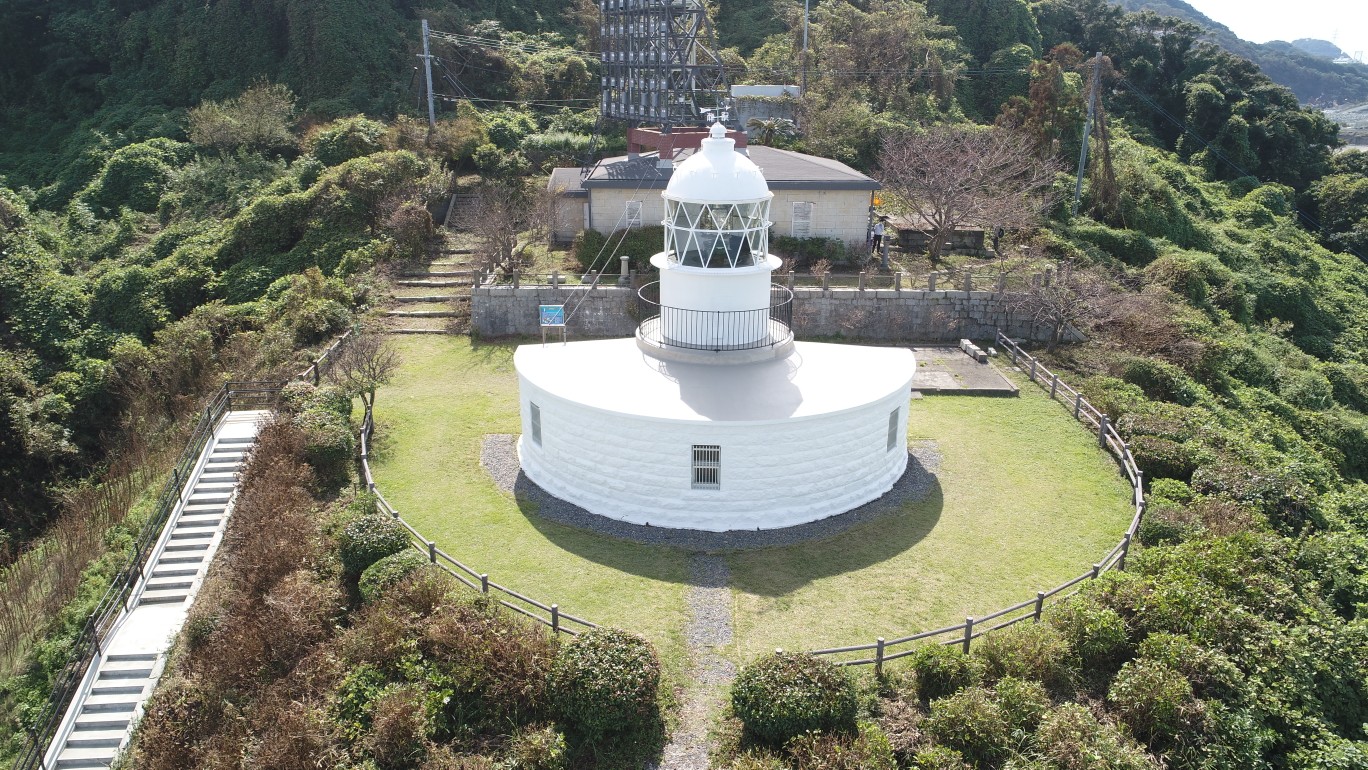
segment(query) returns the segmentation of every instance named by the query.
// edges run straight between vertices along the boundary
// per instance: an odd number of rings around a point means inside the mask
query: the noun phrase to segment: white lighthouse
[[[664,250],[651,259],[661,279],[643,290],[642,298],[658,312],[640,323],[635,339],[587,341],[553,346],[521,345],[513,358],[519,375],[523,431],[518,446],[523,473],[547,492],[593,513],[638,524],[715,531],[769,529],[813,521],[847,511],[886,493],[906,469],[907,410],[916,360],[908,349],[795,342],[791,331],[792,293],[770,281],[781,261],[768,253],[770,191],[758,166],[736,151],[719,124],[695,154],[676,166],[665,190]]]

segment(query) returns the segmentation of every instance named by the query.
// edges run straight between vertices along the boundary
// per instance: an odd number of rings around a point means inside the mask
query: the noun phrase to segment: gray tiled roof
[[[588,197],[588,192],[582,185],[582,176],[580,168],[554,168],[548,181],[547,190],[556,191],[560,194],[567,197]]]
[[[781,149],[753,145],[748,148],[748,157],[760,167],[771,190],[792,189],[872,190],[881,188],[877,181],[838,161]],[[579,169],[554,169],[551,178],[551,185],[564,185],[566,195],[582,195],[584,190],[596,188],[618,188],[665,189],[673,170],[656,168],[657,158],[656,153],[644,153],[635,159],[619,156],[598,161],[587,178],[581,178]],[[688,155],[682,152],[677,154],[677,160]]]

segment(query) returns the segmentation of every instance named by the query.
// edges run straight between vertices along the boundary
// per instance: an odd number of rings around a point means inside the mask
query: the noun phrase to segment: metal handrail
[[[184,495],[202,450],[213,436],[214,427],[232,407],[235,395],[251,393],[258,396],[270,393],[278,394],[284,383],[248,382],[230,382],[224,384],[209,400],[161,492],[153,514],[144,524],[134,541],[133,551],[126,563],[115,573],[109,586],[84,624],[56,679],[52,694],[35,722],[39,726],[30,730],[24,746],[12,766],[14,770],[45,768],[45,755],[62,722],[63,717],[93,661],[101,654],[109,633],[122,613],[131,609],[129,601],[143,574],[166,524]]]
[[[745,310],[700,310],[667,306],[658,301],[660,286],[658,281],[643,285],[637,292],[638,305],[644,317],[637,334],[652,344],[693,350],[728,351],[750,350],[781,345],[793,339],[792,325],[793,292],[785,286],[771,283],[769,307]]]

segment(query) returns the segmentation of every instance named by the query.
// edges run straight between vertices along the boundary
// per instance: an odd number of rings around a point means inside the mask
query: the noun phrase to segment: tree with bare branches
[[[1047,350],[1052,352],[1063,339],[1066,331],[1071,328],[1086,329],[1105,317],[1117,294],[1105,276],[1093,270],[1079,269],[1068,263],[1063,263],[1057,275],[1049,276],[1023,291],[1010,293],[1005,296],[1004,303],[1009,312],[1026,318],[1049,331]]]
[[[879,158],[880,178],[886,190],[901,199],[915,216],[923,220],[932,234],[929,256],[933,263],[939,260],[942,248],[949,236],[963,225],[973,224],[986,230],[1027,228],[1038,224],[1057,199],[1051,186],[1060,167],[1057,160],[1040,157],[1031,138],[1009,128],[980,129],[957,126],[940,126],[919,134],[906,134],[890,137],[884,142]]]
[[[557,211],[554,193],[538,189],[520,180],[485,182],[478,188],[474,202],[458,218],[459,226],[475,235],[479,242],[478,255],[486,269],[492,271],[511,271],[522,267],[524,252],[533,243],[542,239],[555,228]]]
[[[367,409],[373,409],[377,389],[391,380],[402,361],[397,351],[387,338],[376,332],[356,332],[347,342],[335,351],[333,364],[328,373],[329,379],[347,393],[360,398]]]

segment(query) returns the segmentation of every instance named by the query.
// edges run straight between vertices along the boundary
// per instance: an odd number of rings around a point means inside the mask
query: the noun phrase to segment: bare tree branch
[[[1022,133],[1002,128],[985,130],[943,125],[921,134],[906,134],[887,138],[880,153],[880,177],[886,189],[905,200],[915,214],[919,215],[933,232],[929,254],[933,262],[939,260],[941,249],[949,236],[962,225],[973,224],[990,231],[1001,227],[1009,230],[1037,225],[1056,199],[1052,187],[1059,162],[1039,157],[1031,139]]]
[[[367,408],[374,408],[376,390],[391,380],[402,361],[397,351],[389,341],[380,334],[367,332],[354,335],[347,343],[337,349],[332,366],[328,372],[329,380],[353,396],[360,397]]]
[[[1047,350],[1052,351],[1063,339],[1065,331],[1070,327],[1085,328],[1105,318],[1117,294],[1105,277],[1095,272],[1076,268],[1066,262],[1057,276],[1032,286],[1027,291],[1007,294],[1004,301],[1009,312],[1027,317],[1035,324],[1048,329],[1050,333]]]
[[[460,226],[474,234],[479,242],[479,255],[486,269],[508,271],[522,267],[522,255],[533,242],[543,238],[555,228],[558,214],[554,191],[536,190],[519,180],[503,182],[486,182],[477,189],[475,203],[465,210],[459,218]]]

